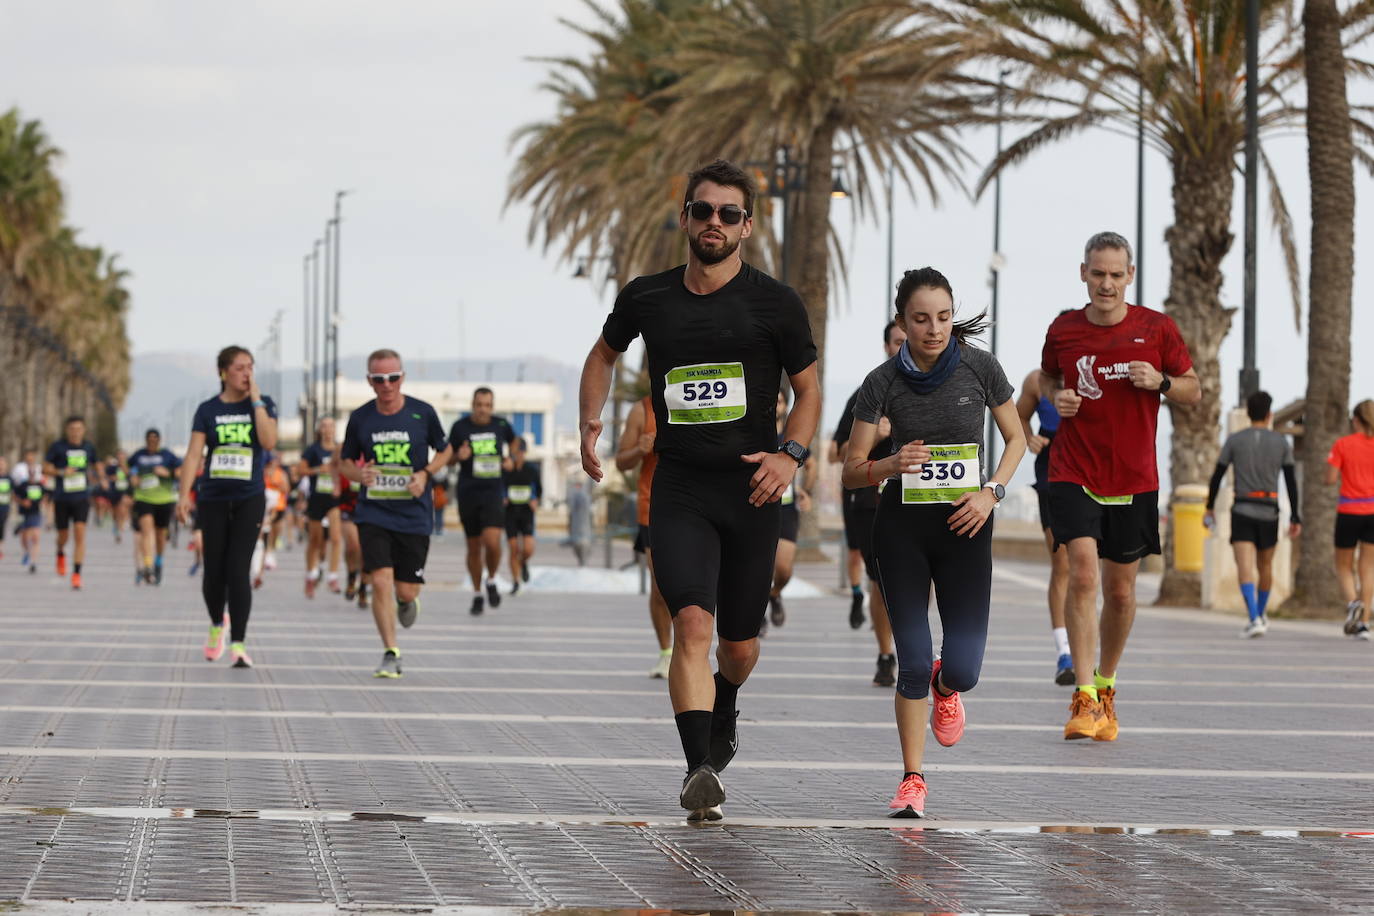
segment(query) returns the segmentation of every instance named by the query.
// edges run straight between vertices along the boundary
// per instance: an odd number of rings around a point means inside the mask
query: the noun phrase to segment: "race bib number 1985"
[[[746,413],[746,388],[742,362],[705,364],[673,368],[666,374],[664,395],[669,424],[703,424],[728,422],[743,418]]]
[[[252,480],[252,450],[247,448],[221,446],[214,449],[211,455],[209,475],[212,479]]]

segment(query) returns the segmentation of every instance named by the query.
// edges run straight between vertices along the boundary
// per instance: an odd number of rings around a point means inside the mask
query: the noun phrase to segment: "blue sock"
[[[861,586],[857,585],[852,585],[852,593],[856,595],[861,595],[862,591]]]
[[[155,557],[155,567],[159,569],[163,566],[163,558],[160,554]]]
[[[1259,590],[1257,593],[1257,614],[1262,617],[1265,612],[1270,594],[1269,590]]]
[[[1258,614],[1256,599],[1256,585],[1253,583],[1240,583],[1240,590],[1244,599],[1250,619],[1253,620],[1257,618]]]

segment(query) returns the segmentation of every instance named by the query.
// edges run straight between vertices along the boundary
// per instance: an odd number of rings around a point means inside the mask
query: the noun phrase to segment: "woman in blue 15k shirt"
[[[252,600],[250,569],[252,555],[266,510],[263,475],[264,451],[277,447],[276,405],[262,394],[254,377],[254,360],[248,349],[231,345],[220,352],[217,361],[222,393],[200,404],[195,414],[180,487],[177,515],[183,524],[190,522],[191,506],[189,492],[204,459],[208,467],[199,485],[196,506],[204,551],[203,596],[211,622],[204,655],[209,662],[219,660],[224,650],[223,620],[227,601],[233,666],[252,667],[244,644]]]

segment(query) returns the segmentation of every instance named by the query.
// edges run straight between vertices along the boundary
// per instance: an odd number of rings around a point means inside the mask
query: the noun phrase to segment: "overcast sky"
[[[61,150],[70,219],[87,241],[121,253],[133,294],[130,332],[135,353],[171,350],[212,352],[230,341],[256,347],[277,310],[284,310],[286,363],[300,365],[302,258],[321,234],[337,188],[352,189],[344,204],[341,353],[357,353],[385,343],[407,354],[481,359],[540,353],[578,365],[598,333],[613,292],[591,285],[526,243],[527,210],[503,208],[513,130],[552,114],[552,100],[537,89],[545,68],[530,57],[586,53],[588,47],[556,19],[588,17],[580,0],[511,0],[505,3],[281,0],[216,4],[145,0],[8,0],[0,5],[0,107],[18,105],[26,117],[40,119]],[[1037,363],[1045,326],[1057,311],[1085,301],[1077,273],[1083,239],[1104,227],[1135,236],[1134,143],[1096,132],[1048,149],[1004,181],[1000,355],[1014,383]],[[885,224],[852,224],[851,203],[833,208],[850,260],[850,287],[835,292],[827,373],[827,426],[851,390],[880,358],[879,336],[889,308]],[[991,197],[975,205],[951,188],[938,210],[927,201],[899,200],[895,220],[897,270],[930,263],[949,275],[965,314],[985,307],[992,234]],[[1262,381],[1281,404],[1302,394],[1306,356],[1303,335],[1295,329],[1277,244],[1267,225],[1261,230],[1259,343]],[[1149,153],[1144,303],[1159,308],[1169,270],[1162,236],[1170,218],[1167,162]],[[1354,351],[1367,357],[1355,366],[1352,397],[1373,396],[1374,277],[1356,277]],[[1300,135],[1269,144],[1306,249],[1307,211],[1305,144]],[[1241,301],[1240,187],[1238,180],[1234,245],[1222,294],[1229,304]],[[1227,404],[1233,403],[1240,356],[1239,314],[1222,353]],[[1369,251],[1372,180],[1359,173],[1359,239]],[[992,156],[991,134],[967,138],[976,156]],[[1354,99],[1374,101],[1368,84],[1351,87]]]

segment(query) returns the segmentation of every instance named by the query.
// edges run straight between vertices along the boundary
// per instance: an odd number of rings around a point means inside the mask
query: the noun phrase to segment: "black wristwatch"
[[[794,460],[800,468],[810,455],[810,450],[794,440],[786,440],[780,448],[779,451],[786,454]]]
[[[1161,372],[1162,379],[1158,390],[1162,394],[1167,393],[1171,387],[1171,379],[1165,374]]]

